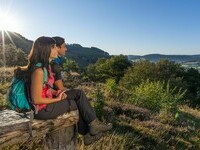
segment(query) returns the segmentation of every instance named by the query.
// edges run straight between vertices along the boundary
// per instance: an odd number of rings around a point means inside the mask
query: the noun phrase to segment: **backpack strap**
[[[48,72],[46,68],[44,66],[43,69],[44,73],[43,78],[43,84],[45,84],[47,82]],[[38,67],[42,67],[42,63],[38,63],[34,66]]]
[[[42,63],[38,63],[34,66],[38,67],[42,67]]]
[[[43,80],[44,85],[47,81],[48,73],[48,72],[46,68],[44,66],[43,71],[44,71]]]

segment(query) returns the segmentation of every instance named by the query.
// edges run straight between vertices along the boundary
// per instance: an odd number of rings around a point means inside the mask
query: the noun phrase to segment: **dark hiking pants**
[[[73,89],[66,92],[67,96],[67,98],[58,102],[53,103],[49,104],[43,109],[39,111],[38,110],[38,114],[35,114],[35,118],[38,119],[46,120],[49,119],[54,119],[59,116],[67,112],[74,110],[79,110],[79,114],[78,129],[79,133],[85,135],[89,130],[88,124],[95,119],[96,119],[96,115],[95,112],[91,106],[85,94],[82,90],[77,89]]]

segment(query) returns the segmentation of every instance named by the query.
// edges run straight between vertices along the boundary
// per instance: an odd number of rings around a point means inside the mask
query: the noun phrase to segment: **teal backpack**
[[[30,82],[27,82],[27,78],[25,74],[28,74],[25,72],[23,72],[24,76],[23,74],[20,78],[15,75],[11,83],[11,85],[8,94],[7,100],[9,105],[12,110],[15,110],[19,112],[23,112],[30,111],[30,109],[34,109],[34,108],[32,104],[30,93]],[[43,68],[44,73],[43,80],[44,85],[47,81],[47,79],[48,73],[46,68]],[[42,65],[43,64],[39,63],[34,66],[38,67],[42,67]]]

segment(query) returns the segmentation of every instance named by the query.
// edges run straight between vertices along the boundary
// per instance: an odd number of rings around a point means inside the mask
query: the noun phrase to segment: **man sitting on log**
[[[75,102],[78,108],[79,112],[78,131],[79,133],[83,135],[85,145],[88,145],[94,142],[102,137],[102,133],[107,131],[111,129],[112,128],[112,124],[104,124],[98,120],[98,119],[95,112],[91,106],[85,94],[82,90],[76,89],[70,89],[72,90],[68,90],[64,93],[64,97],[70,102],[71,100]],[[63,91],[67,89],[63,86],[62,76],[61,75],[62,56],[65,56],[67,49],[64,38],[60,37],[54,37],[52,38],[56,41],[56,45],[58,52],[58,57],[51,62],[52,71],[54,74],[55,79],[54,86],[57,90]],[[59,108],[62,109],[63,105]]]

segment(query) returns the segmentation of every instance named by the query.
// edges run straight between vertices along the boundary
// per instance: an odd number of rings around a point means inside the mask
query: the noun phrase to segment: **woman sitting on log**
[[[94,142],[102,137],[102,133],[111,129],[113,125],[109,124],[104,124],[97,119],[96,115],[89,102],[83,91],[74,89],[67,91],[63,89],[58,90],[54,90],[52,87],[55,82],[54,75],[51,68],[50,62],[58,56],[58,48],[56,47],[56,43],[54,39],[49,37],[39,37],[34,43],[31,51],[29,55],[29,60],[28,69],[31,73],[31,86],[30,90],[31,92],[31,96],[33,103],[36,107],[36,110],[34,116],[37,119],[44,119],[42,120],[50,119],[54,119],[59,116],[69,111],[78,109],[80,118],[78,124],[78,129],[80,133],[84,135],[84,142],[86,145],[90,144]],[[48,70],[47,82],[44,83],[45,68]],[[35,65],[41,63],[42,68]]]

